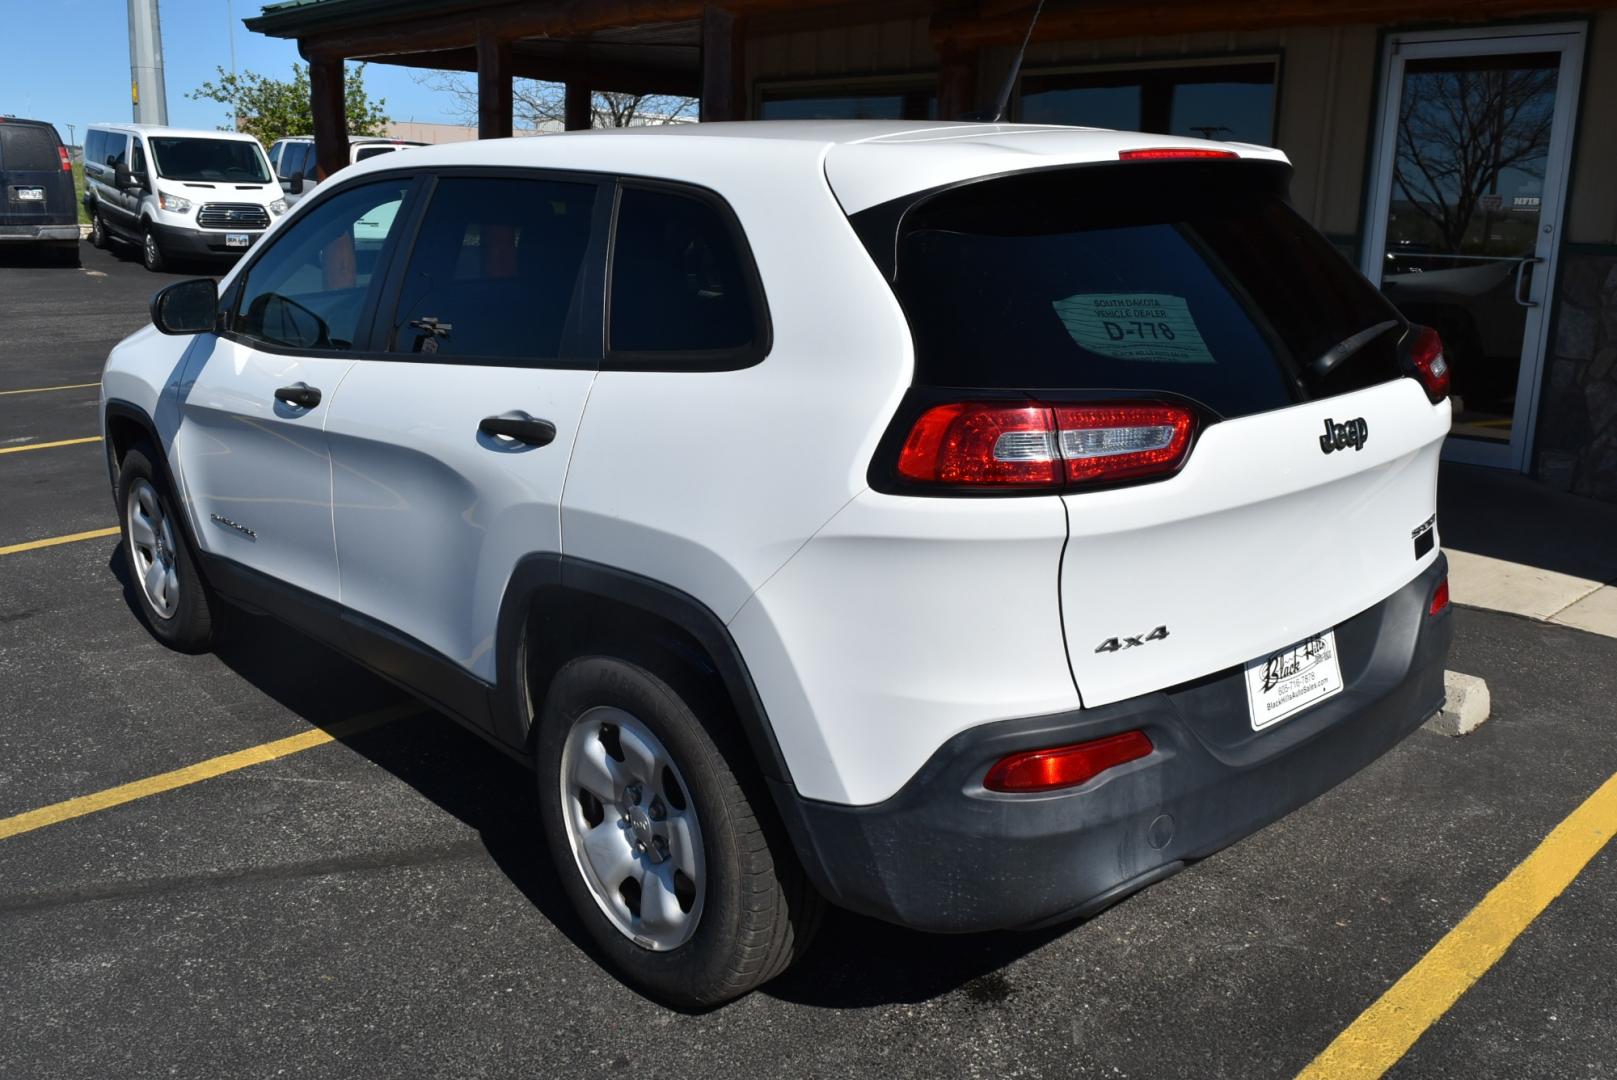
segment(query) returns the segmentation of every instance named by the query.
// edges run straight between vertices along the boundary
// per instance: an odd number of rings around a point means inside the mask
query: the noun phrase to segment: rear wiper
[[[1328,349],[1311,363],[1310,368],[1315,375],[1322,377],[1329,374],[1334,368],[1384,333],[1401,325],[1398,320],[1386,320],[1350,336]]]

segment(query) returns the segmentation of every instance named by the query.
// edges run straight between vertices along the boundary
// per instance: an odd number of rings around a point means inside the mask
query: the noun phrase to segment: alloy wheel
[[[177,548],[171,520],[165,513],[156,489],[147,479],[134,480],[129,490],[126,511],[129,541],[134,572],[144,596],[155,614],[162,619],[171,619],[179,608],[180,589],[177,565]]]
[[[691,938],[700,919],[705,889],[705,862],[700,825],[691,792],[666,747],[646,725],[622,709],[602,706],[587,710],[569,731],[562,753],[559,778],[567,838],[579,870],[593,898],[614,927],[637,944],[652,951],[674,950]]]

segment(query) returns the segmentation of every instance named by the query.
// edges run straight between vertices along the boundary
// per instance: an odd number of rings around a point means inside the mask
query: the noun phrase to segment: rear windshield
[[[0,124],[0,168],[18,171],[61,170],[61,160],[58,153],[59,139],[53,127],[30,124]]]
[[[257,143],[237,140],[172,137],[151,137],[150,141],[158,172],[162,178],[180,181],[266,184],[270,181],[270,173]]]
[[[1182,394],[1227,417],[1253,414],[1398,378],[1397,344],[1403,325],[1396,311],[1325,239],[1288,207],[1283,194],[1289,170],[1277,165],[1220,162],[1103,165],[1037,172],[969,184],[924,200],[903,215],[898,237],[895,288],[913,331],[917,385],[1028,390],[1132,390]]]

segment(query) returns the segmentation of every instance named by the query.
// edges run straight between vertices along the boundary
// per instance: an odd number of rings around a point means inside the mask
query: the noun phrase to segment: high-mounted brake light
[[[1412,327],[1414,335],[1408,347],[1406,355],[1432,403],[1439,403],[1450,393],[1451,371],[1445,355],[1441,338],[1435,330],[1429,327]]]
[[[69,152],[65,146],[57,145],[62,171],[67,172],[71,172],[72,167]]]
[[[1435,616],[1440,614],[1450,605],[1450,593],[1448,580],[1446,575],[1435,591],[1429,605],[1429,616]]]
[[[984,787],[992,791],[1010,793],[1026,793],[1048,791],[1080,784],[1111,768],[1145,757],[1153,751],[1153,745],[1144,733],[1136,730],[1082,743],[1040,750],[1020,752],[1001,759],[990,768],[983,781]]]
[[[904,480],[917,483],[973,487],[1050,489],[1131,480],[1172,472],[1184,461],[1196,422],[1189,408],[1164,403],[1138,402],[1050,406],[1033,402],[966,402],[933,406],[916,420],[899,453],[897,471]]]
[[[1124,150],[1119,152],[1119,160],[1160,160],[1183,159],[1237,159],[1240,155],[1234,151],[1187,147],[1165,147]]]

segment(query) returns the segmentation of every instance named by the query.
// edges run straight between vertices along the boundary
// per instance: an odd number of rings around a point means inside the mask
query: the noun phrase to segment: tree
[[[1508,170],[1541,180],[1552,131],[1557,70],[1533,67],[1429,71],[1406,80],[1401,106],[1394,184],[1414,210],[1431,222],[1447,252],[1458,252],[1484,195],[1496,192],[1502,174]]]
[[[699,101],[693,97],[597,91],[591,95],[592,126],[602,128],[675,123],[696,120]],[[513,127],[531,129],[564,122],[564,84],[516,78],[513,82]],[[421,72],[414,78],[419,84],[450,96],[454,103],[451,109],[467,124],[476,125],[478,112],[478,98],[475,83],[457,72]]]
[[[237,120],[236,129],[256,136],[266,147],[282,137],[313,134],[313,125],[309,73],[306,64],[292,65],[293,78],[289,81],[275,79],[249,71],[239,75],[217,68],[218,80],[205,82],[186,96],[193,100],[211,100],[230,106]],[[385,110],[385,99],[369,100],[363,84],[364,63],[347,69],[344,80],[347,127],[349,135],[382,135],[390,119]]]

